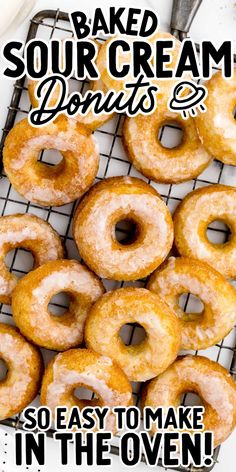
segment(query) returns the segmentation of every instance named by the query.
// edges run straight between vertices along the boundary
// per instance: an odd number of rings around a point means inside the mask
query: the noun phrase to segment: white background
[[[236,43],[236,5],[234,0],[203,0],[203,3],[197,15],[191,31],[191,35],[194,40],[205,39],[207,38],[212,40],[219,41],[230,39]],[[90,13],[93,7],[99,4],[90,0],[81,3],[77,0],[37,0],[33,13],[37,12],[44,9],[60,9],[66,11],[78,9],[85,10]],[[224,444],[221,448],[219,458],[219,462],[214,469],[215,472],[235,472],[236,468],[236,431]],[[12,434],[10,430],[8,436],[5,436],[6,429],[1,428],[0,433],[0,472],[15,472],[13,450],[13,441]],[[157,10],[160,16],[162,30],[167,30],[170,20],[172,4],[171,0],[136,0],[128,6],[148,6]],[[12,93],[12,85],[10,81],[5,79],[0,74],[0,89],[1,93],[0,118],[0,129],[4,125],[7,107]],[[69,472],[73,472],[78,469],[72,466],[65,468],[59,467],[57,449],[51,440],[49,441],[48,454],[48,467],[40,470],[56,471],[65,470]],[[24,39],[29,25],[27,19],[20,28],[12,33],[10,37]],[[122,467],[116,457],[113,457],[113,464],[111,468],[106,468],[107,471],[127,471],[127,468]],[[100,0],[99,6],[127,6],[124,2],[104,0]],[[87,467],[84,465],[79,469],[84,471],[96,471],[104,470],[104,468],[94,467]],[[139,465],[135,470],[145,472],[148,468],[144,465]],[[3,455],[4,449],[6,452],[6,465],[2,465],[4,456]],[[2,2],[6,2],[10,3],[14,0],[0,0],[0,7]],[[28,472],[34,472],[38,470],[37,466],[36,468],[30,468]],[[1,42],[1,46],[5,40],[10,38],[6,35]],[[24,467],[18,471],[27,471]],[[0,68],[4,67],[1,59]],[[154,470],[162,471],[163,469],[155,468]]]

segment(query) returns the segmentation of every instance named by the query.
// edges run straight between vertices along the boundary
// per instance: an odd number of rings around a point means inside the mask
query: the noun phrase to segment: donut
[[[90,406],[94,407],[96,406],[112,408],[118,406],[128,406],[132,404],[132,394],[131,385],[126,376],[117,364],[108,357],[86,349],[73,349],[57,355],[51,362],[46,369],[42,384],[41,393],[41,404],[49,407],[54,415],[56,406],[65,406],[70,410],[73,406],[77,406],[81,410],[85,407]],[[90,400],[86,400],[78,399],[74,394],[74,390],[80,387],[88,388],[95,393],[97,398]],[[106,429],[115,432],[115,418],[113,413],[110,411],[106,419]]]
[[[224,338],[233,328],[236,322],[236,291],[230,283],[218,272],[211,267],[207,263],[183,257],[176,258],[172,257],[152,274],[148,283],[147,288],[160,296],[169,306],[173,310],[180,320],[182,337],[181,349],[192,350],[205,349],[215,344]],[[179,296],[184,293],[190,293],[200,298],[204,305],[204,310],[200,313],[186,313],[179,307]]]
[[[220,185],[216,184],[197,189],[189,193],[182,201],[177,208],[174,214],[175,244],[178,251],[181,256],[199,259],[208,263],[221,273],[227,278],[236,278],[236,188],[230,186]],[[223,244],[215,244],[209,241],[206,233],[208,225],[216,220],[220,220],[226,224],[231,230],[231,236],[230,240]]]
[[[77,346],[82,343],[83,337],[84,324],[89,310],[94,302],[103,294],[104,290],[103,286],[96,276],[83,266],[76,261],[70,260],[50,261],[32,272],[31,272],[21,279],[13,293],[12,305],[14,321],[24,336],[30,341],[38,345],[48,349],[62,351],[72,347]],[[59,292],[67,292],[71,297],[71,301],[68,309],[62,316],[56,316],[51,314],[48,307],[51,298]]]
[[[101,277],[118,280],[133,280],[147,276],[165,259],[171,248],[173,239],[173,231],[171,215],[167,207],[155,189],[139,179],[128,177],[112,177],[98,183],[87,193],[78,206],[74,217],[73,230],[74,238],[82,258],[91,269]],[[134,240],[125,245],[118,242],[115,236],[115,227],[118,222],[123,220],[128,220],[134,223],[136,230]]]
[[[64,252],[62,244],[59,236],[49,223],[34,215],[28,214],[14,214],[0,217],[0,299],[0,303],[9,304],[11,303],[12,293],[19,279],[14,274],[10,273],[5,263],[5,258],[8,252],[16,248],[22,247],[32,252],[34,259],[34,266],[35,268],[49,261],[63,258]]]
[[[196,177],[208,166],[212,159],[211,155],[205,150],[199,138],[193,118],[183,119],[180,115],[169,110],[167,104],[167,97],[164,96],[158,100],[157,107],[152,114],[145,116],[140,114],[134,117],[126,117],[123,126],[123,142],[129,158],[133,165],[145,176],[157,182],[170,183],[180,182],[192,179]],[[164,125],[173,123],[181,128],[183,132],[183,137],[182,141],[178,146],[171,148],[164,147],[158,138],[158,132]]]
[[[160,298],[159,296],[143,288],[128,287],[115,290],[104,295],[93,305],[86,322],[85,331],[85,340],[87,347],[103,355],[107,355],[115,360],[126,374],[129,380],[141,382],[151,379],[162,372],[176,359],[180,346],[180,325],[176,316]],[[126,323],[137,323],[145,329],[146,335],[145,339],[140,344],[127,346],[125,345],[120,336],[120,330]]]
[[[222,75],[221,71],[216,72],[212,77],[205,85],[208,91],[208,95],[205,101],[205,103],[207,110],[205,113],[199,113],[195,119],[200,138],[204,146],[210,154],[220,161],[226,164],[236,165],[236,125],[234,117],[234,111],[236,99],[236,68],[234,68],[233,77],[230,79],[225,79]]]
[[[0,381],[0,421],[17,414],[33,401],[39,389],[43,370],[43,361],[39,350],[27,342],[18,332],[14,327],[6,324],[0,323],[0,358],[6,363],[7,369],[7,373],[5,378]]]
[[[201,399],[205,408],[203,419],[204,429],[214,433],[214,448],[223,442],[231,433],[236,425],[236,384],[226,369],[217,363],[202,356],[193,356],[189,355],[187,356],[178,358],[164,373],[149,382],[143,391],[142,402],[144,407],[148,406],[154,408],[161,407],[166,408],[170,406],[178,407],[180,403],[181,394],[189,392],[195,392]],[[155,424],[152,431],[156,431]]]
[[[99,159],[98,149],[89,130],[81,124],[73,120],[61,115],[53,123],[40,127],[34,127],[29,124],[28,119],[25,119],[16,124],[9,133],[6,139],[3,154],[3,159],[5,171],[11,183],[16,190],[29,201],[34,202],[43,206],[60,206],[71,202],[82,196],[92,184],[94,180],[98,169]],[[59,164],[52,166],[37,161],[40,152],[46,149],[55,149],[61,152],[63,159]]]
[[[79,114],[74,117],[78,122],[86,126],[92,131],[93,131],[104,124],[114,116],[114,114],[105,114],[105,113],[98,115],[94,115],[92,111],[89,111],[87,115],[79,115]],[[29,79],[28,84],[28,90],[29,96],[31,103],[34,108],[38,108],[40,104],[40,100],[36,98],[36,89],[40,81],[36,80]],[[108,91],[101,79],[90,82],[90,91],[101,91],[105,93]],[[56,86],[52,95],[49,103],[50,107],[55,107],[60,97],[60,85],[56,85]],[[101,44],[97,41],[94,41],[99,49]]]
[[[102,81],[108,89],[112,89],[118,92],[125,89],[125,83],[134,82],[134,78],[131,71],[123,78],[117,78],[110,76],[107,67],[107,51],[109,44],[115,40],[125,39],[124,38],[112,37],[106,40],[102,45],[99,50],[96,63],[100,73]],[[165,40],[174,40],[174,48],[170,52],[170,61],[165,65],[165,69],[171,68],[175,70],[180,52],[181,44],[174,36],[167,32],[159,32],[146,39],[154,48],[156,41]],[[169,98],[171,91],[174,86],[180,79],[171,79],[167,80],[157,79],[148,79],[153,84],[159,86],[158,97],[163,95]],[[127,63],[132,65],[132,57],[131,52],[124,52],[123,50],[117,49],[117,60],[118,68]],[[126,37],[125,40],[130,46],[132,51],[132,43],[138,39]],[[154,62],[153,56],[150,62]],[[158,57],[154,59],[158,62]],[[142,42],[143,38],[141,38]]]

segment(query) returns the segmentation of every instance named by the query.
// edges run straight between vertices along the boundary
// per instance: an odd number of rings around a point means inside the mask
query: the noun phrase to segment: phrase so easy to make
[[[143,415],[142,432],[137,432],[141,424],[141,414],[139,409],[135,407],[117,407],[112,410],[118,432],[123,431],[119,439],[118,454],[122,463],[127,466],[133,466],[137,464],[144,458],[148,465],[157,465],[160,460],[167,467],[180,466],[187,466],[191,463],[196,466],[208,466],[212,464],[213,446],[213,436],[211,432],[203,431],[204,426],[202,422],[204,407],[180,407],[176,409],[171,407],[167,409],[158,408],[154,410],[148,407],[144,409]],[[81,411],[75,406],[70,411],[65,407],[57,407],[55,421],[56,432],[52,435],[55,441],[59,446],[60,452],[60,464],[66,465],[72,461],[74,465],[81,465],[85,462],[89,465],[111,465],[112,461],[111,453],[113,436],[111,432],[106,430],[106,420],[111,413],[109,407],[86,407]],[[29,406],[24,412],[24,433],[16,432],[15,437],[15,451],[16,465],[31,465],[36,463],[43,466],[46,462],[46,432],[52,425],[52,413],[47,407],[34,408]],[[150,430],[155,426],[159,432],[150,436]],[[91,432],[95,427],[98,432]]]

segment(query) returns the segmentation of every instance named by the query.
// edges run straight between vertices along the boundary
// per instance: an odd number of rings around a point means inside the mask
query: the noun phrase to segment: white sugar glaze
[[[48,260],[56,260],[58,257],[58,251],[55,245],[55,236],[45,222],[35,224],[32,222],[29,227],[23,227],[19,230],[9,230],[5,232],[1,232],[0,228],[0,255],[4,250],[4,244],[8,244],[17,245],[23,243],[27,240],[35,241],[39,240],[41,241],[45,241],[45,245],[44,249],[47,254],[45,254],[45,262]],[[35,249],[37,253],[37,245]],[[12,222],[14,225],[14,220]]]
[[[43,278],[39,286],[32,291],[33,298],[37,298],[37,303],[43,306],[49,295],[51,298],[51,293],[57,293],[61,291],[66,291],[67,289],[71,289],[75,291],[79,294],[84,294],[88,295],[91,299],[95,299],[99,297],[101,290],[99,284],[94,279],[90,273],[80,265],[78,270],[72,269],[64,269],[54,272]]]
[[[25,198],[30,201],[34,201],[37,199],[42,200],[40,201],[46,202],[50,200],[48,199],[58,198],[62,199],[64,203],[65,204],[70,203],[70,197],[64,192],[54,188],[52,184],[49,190],[46,185],[48,185],[48,180],[47,180],[44,187],[37,185],[36,185],[31,189],[25,192]]]

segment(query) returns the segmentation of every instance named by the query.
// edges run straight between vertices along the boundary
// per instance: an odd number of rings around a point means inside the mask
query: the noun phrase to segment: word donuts
[[[0,297],[0,303],[11,304],[12,292],[16,285],[18,280],[14,274],[10,273],[5,263],[5,258],[8,252],[18,247],[31,251],[34,257],[34,266],[35,268],[49,261],[63,258],[64,252],[59,235],[53,229],[50,224],[35,215],[25,214],[17,214],[0,217]]]
[[[117,177],[107,179],[97,184],[88,192],[79,205],[74,217],[73,234],[81,256],[88,266],[101,277],[118,280],[133,280],[147,276],[160,265],[171,249],[173,238],[173,229],[171,216],[167,207],[156,191],[151,187],[139,179],[127,177]],[[133,223],[136,229],[134,240],[129,244],[123,245],[117,241],[115,233],[116,224],[124,219]]]
[[[132,394],[131,385],[126,376],[117,364],[108,357],[100,355],[90,350],[82,349],[73,349],[56,356],[49,365],[46,370],[43,379],[41,391],[41,405],[47,405],[55,414],[55,408],[59,406],[65,406],[69,409],[76,405],[80,410],[90,405],[93,407],[97,406],[104,407],[104,406],[112,408],[118,406],[128,406],[132,404]],[[74,394],[74,390],[80,387],[88,388],[95,393],[97,398],[92,400],[82,400],[77,398]],[[106,429],[115,432],[115,416],[111,411],[106,418]]]
[[[60,116],[55,122],[41,128],[34,127],[29,124],[27,119],[25,119],[15,125],[6,138],[3,154],[4,166],[7,175],[14,188],[28,200],[44,206],[60,206],[75,200],[85,193],[92,184],[94,180],[98,169],[99,157],[96,145],[91,134],[85,127],[74,120],[68,119],[64,116]],[[50,166],[37,160],[41,151],[47,149],[55,149],[61,152],[63,159],[60,163],[54,166]]]
[[[231,285],[222,275],[207,264],[200,261],[186,258],[171,258],[152,274],[148,284],[148,289],[156,293],[164,300],[180,319],[182,338],[181,347],[188,350],[203,349],[207,348],[215,344],[225,337],[233,328],[236,322],[236,315],[235,311],[236,303],[236,291]],[[190,293],[198,297],[204,305],[202,313],[186,313],[179,307],[179,297],[184,293]]]
[[[207,109],[206,113],[199,113],[196,119],[197,128],[203,144],[207,151],[217,159],[226,164],[236,165],[236,125],[234,116],[234,112],[236,101],[236,68],[234,68],[233,78],[225,80],[222,76],[221,70],[219,71],[205,84],[208,90],[208,95],[205,101]]]
[[[208,166],[212,159],[212,157],[204,148],[199,138],[193,117],[185,120],[177,113],[172,112],[168,109],[167,102],[167,97],[159,98],[156,110],[150,116],[145,116],[140,114],[135,117],[126,117],[123,129],[123,141],[129,157],[134,166],[145,176],[157,182],[172,183],[189,180],[197,176]],[[169,123],[174,123],[182,129],[183,133],[183,138],[181,143],[177,146],[173,148],[168,148],[164,147],[158,137],[158,133],[161,127]]]
[[[175,244],[178,251],[181,256],[199,259],[208,263],[221,273],[227,278],[236,278],[236,188],[222,185],[212,185],[195,190],[187,195],[182,201],[177,208],[174,215],[175,239]],[[206,234],[208,225],[216,220],[221,220],[230,228],[231,234],[230,240],[223,244],[215,244],[209,241]]]
[[[86,323],[85,332],[85,340],[88,347],[104,355],[106,354],[118,362],[130,380],[135,381],[145,381],[156,376],[162,372],[176,359],[180,346],[180,326],[175,315],[159,297],[145,289],[128,287],[109,292],[101,297],[92,308]],[[146,335],[145,339],[140,344],[127,346],[123,342],[120,336],[120,330],[126,323],[138,323],[145,329]]]
[[[5,378],[0,381],[0,421],[17,414],[29,404],[32,402],[38,392],[43,371],[43,361],[39,350],[27,342],[18,332],[15,328],[6,324],[0,323],[0,358],[7,364],[7,374]]]
[[[163,374],[149,382],[143,392],[143,407],[148,406],[154,408],[161,407],[166,408],[170,406],[178,407],[180,404],[181,395],[188,392],[195,392],[201,399],[205,408],[205,412],[203,418],[204,430],[214,432],[214,448],[226,440],[236,426],[236,384],[227,370],[217,363],[201,356],[187,356],[178,358]],[[153,433],[157,429],[153,426]]]
[[[103,294],[104,290],[103,286],[99,279],[84,266],[72,260],[62,260],[58,261],[50,262],[31,272],[21,279],[13,295],[12,306],[14,319],[17,325],[24,336],[37,345],[53,350],[65,350],[71,347],[77,346],[82,343],[83,338],[84,324],[89,310],[94,302]],[[52,297],[60,292],[66,292],[71,296],[71,300],[68,310],[61,316],[53,316],[48,309],[48,305]]]

